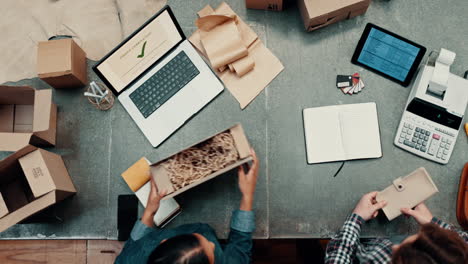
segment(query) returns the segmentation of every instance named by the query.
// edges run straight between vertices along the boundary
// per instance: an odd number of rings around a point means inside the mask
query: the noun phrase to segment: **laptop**
[[[92,69],[105,84],[109,87],[150,142],[153,147],[157,147],[196,113],[223,91],[224,87],[192,45],[188,41],[169,6],[165,6],[102,59]]]

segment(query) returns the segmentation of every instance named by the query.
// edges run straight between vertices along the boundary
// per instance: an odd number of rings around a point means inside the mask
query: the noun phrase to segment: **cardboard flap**
[[[145,184],[150,180],[150,169],[148,160],[144,157],[143,157],[135,163],[124,172],[120,175],[122,176],[124,180],[133,192],[135,192],[138,190]]]
[[[0,151],[16,151],[28,145],[29,145],[30,140],[32,135],[32,133],[0,133]]]
[[[230,129],[230,133],[231,133],[234,139],[237,150],[238,150],[240,159],[243,159],[251,155],[250,152],[250,146],[246,137],[243,129],[241,125],[239,124],[236,125]]]
[[[159,191],[166,190],[168,194],[172,193],[174,192],[174,188],[170,180],[169,175],[164,167],[160,165],[154,165],[150,167],[151,171],[151,174],[157,186]]]
[[[4,231],[10,227],[32,215],[52,205],[56,202],[55,196],[55,192],[51,192],[33,201],[13,212],[0,219],[0,232]]]
[[[31,87],[27,86],[0,86],[0,104],[14,104],[31,105],[34,103],[34,99],[35,89]]]
[[[37,149],[38,148],[30,145],[27,145],[25,146],[14,153],[10,155],[4,159],[0,161],[0,171],[1,171],[11,166],[21,157]],[[1,142],[0,144],[1,146]],[[0,176],[1,178],[1,174]]]
[[[4,217],[3,216],[7,215],[9,211],[4,199],[3,200],[3,196],[0,192],[0,218]]]
[[[44,131],[48,129],[50,125],[51,112],[52,108],[52,89],[47,89],[45,90],[37,90],[35,94],[34,105],[34,116],[33,129],[36,133],[36,131]]]
[[[51,177],[52,181],[53,181],[55,186],[55,190],[65,191],[71,193],[76,193],[76,189],[68,172],[66,168],[63,160],[61,156],[51,152],[46,151],[42,149],[38,149],[42,156],[44,160]]]
[[[30,187],[33,193],[34,197],[39,197],[55,189],[56,187],[49,170],[41,153],[40,149],[38,149],[20,158],[19,161]]]

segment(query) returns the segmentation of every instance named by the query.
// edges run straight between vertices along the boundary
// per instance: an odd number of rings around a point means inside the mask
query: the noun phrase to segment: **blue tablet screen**
[[[374,28],[372,28],[369,33],[368,37],[358,58],[358,62],[359,62],[379,71],[401,81],[404,81],[414,62],[420,50],[421,49],[410,44]]]

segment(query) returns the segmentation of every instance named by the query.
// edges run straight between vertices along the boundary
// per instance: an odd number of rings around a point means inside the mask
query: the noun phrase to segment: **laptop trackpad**
[[[196,92],[196,90],[191,87],[190,92],[179,94],[183,96],[178,97],[175,105],[176,109],[174,109],[172,117],[168,117],[172,120],[169,122],[178,126],[183,124],[192,116],[199,111],[202,106],[201,98],[199,96]]]

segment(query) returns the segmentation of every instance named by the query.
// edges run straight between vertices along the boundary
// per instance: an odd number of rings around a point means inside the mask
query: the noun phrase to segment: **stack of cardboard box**
[[[51,89],[39,90],[29,87],[0,86],[0,151],[17,151],[0,162],[0,232],[38,212],[77,192],[62,159],[59,155],[44,150],[31,145],[42,146],[54,146],[56,141],[57,106],[52,102],[52,94]]]

